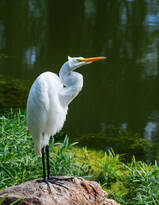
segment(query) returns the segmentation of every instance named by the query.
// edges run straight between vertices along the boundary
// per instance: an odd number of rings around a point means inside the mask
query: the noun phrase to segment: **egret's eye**
[[[78,59],[75,61],[80,62],[81,62],[81,59]]]

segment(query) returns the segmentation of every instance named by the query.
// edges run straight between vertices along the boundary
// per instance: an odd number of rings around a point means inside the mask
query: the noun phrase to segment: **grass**
[[[63,142],[55,143],[53,137],[50,141],[50,152],[52,175],[71,175],[85,177],[91,180],[96,180],[102,187],[105,190],[109,193],[109,198],[113,198],[120,203],[125,205],[129,204],[154,205],[159,204],[159,168],[156,161],[154,164],[147,164],[140,161],[136,161],[134,157],[129,163],[123,162],[123,155],[114,153],[113,149],[109,150],[106,152],[99,150],[94,150],[79,146],[76,142],[70,142],[68,136],[66,136]],[[25,181],[42,177],[42,169],[41,158],[36,155],[33,150],[33,143],[30,135],[27,130],[26,125],[25,113],[20,111],[15,113],[11,111],[8,114],[0,116],[0,189],[13,185],[19,184]]]
[[[147,164],[140,161],[138,162],[137,163],[134,157],[132,160],[132,162],[125,166],[129,171],[129,175],[125,176],[125,186],[127,187],[128,193],[126,194],[130,197],[128,199],[130,203],[128,204],[146,204],[144,205],[153,204],[159,204],[159,168],[156,162],[154,165],[147,165]],[[133,192],[129,191],[131,190],[135,190]]]
[[[28,132],[26,126],[26,122],[25,115],[19,111],[18,113],[11,112],[6,116],[1,116],[0,121],[0,181],[0,189],[14,184],[18,184],[22,182],[36,178],[42,177],[42,167],[41,158],[36,155],[33,150],[33,143],[31,137]],[[53,175],[62,174],[72,175],[76,175],[77,172],[79,176],[86,174],[86,168],[84,164],[81,166],[76,165],[73,159],[74,158],[74,154],[70,148],[75,144],[69,142],[67,136],[63,143],[55,144],[55,148],[53,153],[53,146],[54,142],[52,139],[50,143],[51,153],[51,165],[54,169],[52,171]]]

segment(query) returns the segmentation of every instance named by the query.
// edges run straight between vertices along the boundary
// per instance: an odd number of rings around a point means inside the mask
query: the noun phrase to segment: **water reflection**
[[[122,122],[121,128],[123,129],[127,129],[127,123],[125,121],[123,124]]]
[[[158,122],[150,122],[152,121],[148,122],[147,123],[144,130],[145,132],[145,139],[150,140],[151,142],[152,138],[152,135],[156,132],[158,124],[156,123]]]
[[[79,69],[84,77],[84,88],[81,94],[75,100],[71,106],[67,121],[64,129],[73,133],[84,133],[105,132],[107,126],[112,125],[136,132],[141,132],[144,137],[154,141],[158,141],[158,128],[159,118],[149,119],[152,113],[159,113],[159,97],[158,93],[159,87],[159,43],[159,26],[159,1],[155,0],[150,1],[146,0],[107,0],[109,1],[102,0],[98,1],[94,0],[82,0],[75,3],[73,0],[60,2],[52,0],[42,1],[31,0],[25,1],[12,1],[0,0],[0,7],[0,73],[29,80],[33,80],[39,74],[47,70],[57,72],[68,56],[96,56],[103,55],[108,57],[108,62],[95,63],[88,67]],[[1,57],[6,55],[8,58]]]
[[[41,16],[43,16],[43,9],[42,11],[43,7],[42,1],[38,1],[38,2],[35,0],[31,0],[33,1],[28,1],[28,7],[29,13],[28,14],[33,16],[33,17],[37,18]]]
[[[0,21],[0,49],[3,49],[5,47],[4,34],[4,26],[2,21]]]
[[[30,65],[35,63],[36,62],[37,54],[37,48],[36,47],[32,47],[27,49],[26,48],[24,59],[24,63],[29,64]]]

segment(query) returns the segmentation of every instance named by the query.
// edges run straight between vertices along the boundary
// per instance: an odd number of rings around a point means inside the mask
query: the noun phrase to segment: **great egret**
[[[62,185],[58,183],[59,177],[50,177],[49,152],[49,140],[50,136],[55,134],[61,130],[63,126],[67,114],[68,108],[69,103],[76,97],[81,90],[83,86],[83,76],[79,73],[73,71],[76,69],[84,65],[100,60],[105,59],[105,57],[97,57],[89,58],[77,57],[71,58],[73,57],[68,57],[68,61],[63,64],[58,75],[51,72],[45,72],[39,75],[33,84],[30,90],[27,102],[27,125],[30,132],[32,136],[34,143],[35,151],[38,155],[42,155],[43,173],[43,179],[46,183],[50,182],[58,185]],[[47,172],[47,177],[46,175],[45,162],[45,158],[44,154],[46,150]]]

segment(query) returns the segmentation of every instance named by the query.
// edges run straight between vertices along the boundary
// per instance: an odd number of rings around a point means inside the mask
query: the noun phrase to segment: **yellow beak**
[[[79,61],[90,62],[92,62],[100,60],[106,59],[106,57],[90,57],[92,58],[87,58],[79,59]]]

